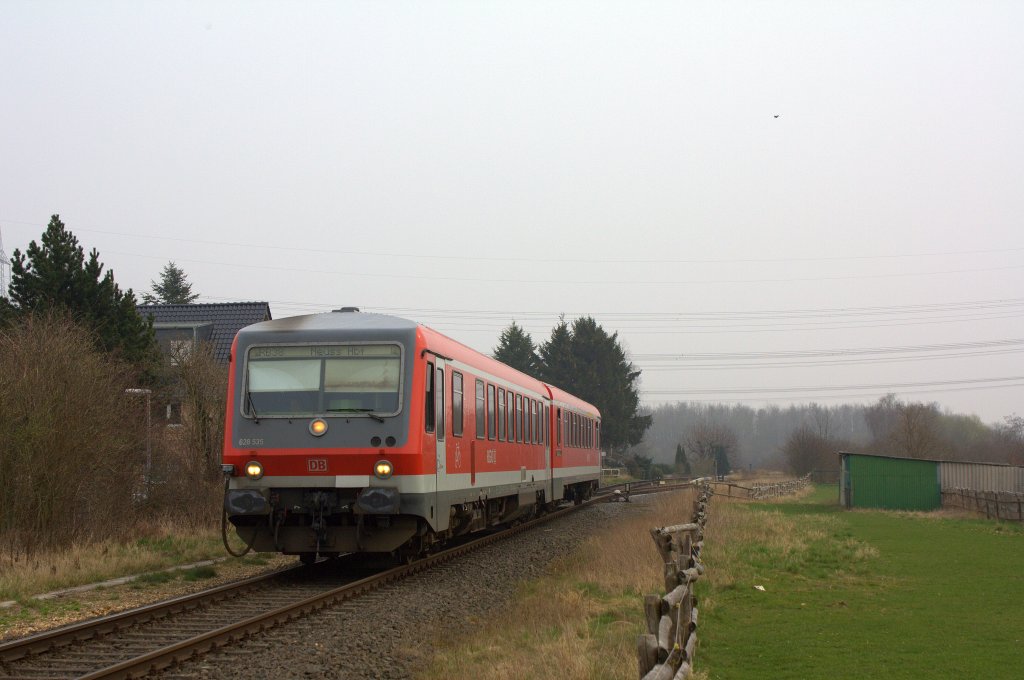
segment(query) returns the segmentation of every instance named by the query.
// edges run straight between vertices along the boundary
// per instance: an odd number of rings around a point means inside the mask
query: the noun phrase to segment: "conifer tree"
[[[675,459],[675,469],[678,474],[686,475],[690,475],[692,472],[691,466],[686,455],[685,449],[682,444],[677,444]]]
[[[192,284],[188,282],[185,272],[171,260],[161,271],[159,283],[151,280],[152,293],[143,293],[143,301],[147,304],[192,304],[200,295],[192,292]]]
[[[592,317],[580,317],[573,322],[571,330],[573,355],[575,363],[575,380],[568,390],[597,407],[601,413],[602,446],[615,451],[622,451],[629,446],[639,443],[652,420],[650,415],[639,416],[639,371],[635,370],[617,339],[617,333],[609,335]]]
[[[575,384],[575,358],[573,354],[572,335],[568,325],[562,314],[558,323],[552,331],[550,339],[538,347],[538,366],[540,378],[549,384],[569,390],[571,385]]]
[[[493,358],[522,372],[535,377],[538,375],[536,349],[531,337],[514,320],[511,325],[502,332],[499,338],[499,342],[493,353]]]
[[[610,335],[591,317],[580,317],[569,326],[562,317],[553,331],[551,339],[540,347],[540,374],[544,380],[570,392],[593,404],[600,410],[602,418],[602,446],[610,450],[620,451],[642,440],[643,432],[650,426],[651,416],[638,416],[639,398],[637,381],[641,372],[633,369],[617,339],[617,333]]]
[[[92,249],[87,260],[83,248],[57,215],[53,215],[38,245],[33,239],[25,254],[16,249],[11,259],[11,274],[10,295],[16,316],[56,311],[66,313],[93,332],[98,348],[104,351],[119,351],[126,359],[151,370],[160,359],[151,323],[142,319],[136,311],[136,300],[131,288],[123,292],[115,282],[112,270],[103,271],[104,265],[98,260],[98,250]]]

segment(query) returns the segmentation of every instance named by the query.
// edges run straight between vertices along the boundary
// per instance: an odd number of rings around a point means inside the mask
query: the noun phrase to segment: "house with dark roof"
[[[217,363],[227,364],[233,339],[238,330],[248,325],[272,319],[268,302],[237,302],[233,303],[192,304],[146,304],[137,306],[138,313],[145,318],[152,318],[157,341],[166,356],[174,363],[176,357],[186,354],[200,342],[210,342]]]

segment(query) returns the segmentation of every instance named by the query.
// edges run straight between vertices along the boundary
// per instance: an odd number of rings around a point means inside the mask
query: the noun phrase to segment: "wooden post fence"
[[[666,595],[646,595],[643,603],[648,633],[638,637],[637,646],[639,677],[645,680],[683,680],[691,676],[696,643],[697,603],[692,586],[705,571],[699,557],[703,546],[703,535],[711,492],[707,482],[698,485],[698,494],[691,523],[651,529],[651,534],[664,563],[663,572]]]

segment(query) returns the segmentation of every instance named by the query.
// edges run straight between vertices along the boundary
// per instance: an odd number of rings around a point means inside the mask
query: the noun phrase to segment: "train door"
[[[449,513],[444,491],[448,489],[447,479],[446,432],[447,428],[445,402],[445,361],[439,357],[435,357],[434,378],[434,410],[436,421],[435,437],[436,445],[436,465],[435,506],[438,511],[437,519],[438,529],[447,529]]]

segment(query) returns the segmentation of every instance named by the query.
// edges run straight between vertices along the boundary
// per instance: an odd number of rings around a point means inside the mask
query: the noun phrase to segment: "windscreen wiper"
[[[377,421],[377,422],[384,423],[383,417],[373,412],[373,409],[367,408],[353,408],[337,408],[327,409],[327,412],[334,413],[362,413]]]
[[[253,416],[255,424],[259,424],[259,417],[254,405],[250,391],[246,390],[246,395],[247,403]]]

